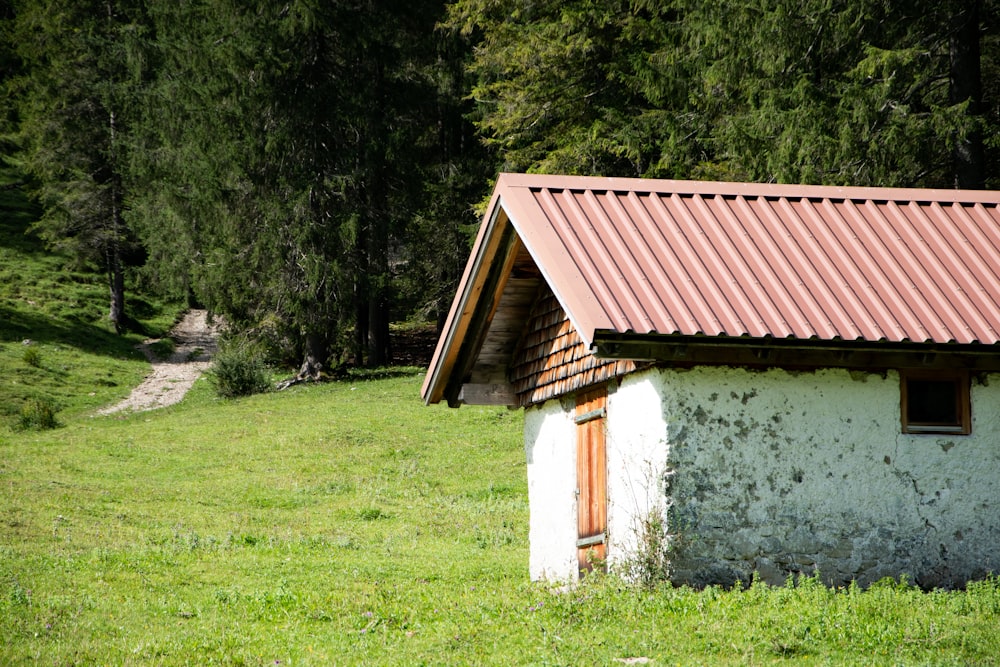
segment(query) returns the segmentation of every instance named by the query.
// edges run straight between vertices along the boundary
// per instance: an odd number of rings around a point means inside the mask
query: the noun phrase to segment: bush
[[[265,392],[270,388],[270,384],[263,359],[259,353],[248,347],[235,345],[224,346],[215,354],[209,376],[217,394],[224,398],[233,398]]]
[[[41,367],[41,355],[37,348],[30,346],[25,348],[21,359],[29,366],[36,368]]]
[[[30,399],[25,402],[20,411],[18,427],[22,430],[34,429],[37,430],[46,430],[55,428],[59,425],[55,417],[56,410],[52,402],[46,399]]]

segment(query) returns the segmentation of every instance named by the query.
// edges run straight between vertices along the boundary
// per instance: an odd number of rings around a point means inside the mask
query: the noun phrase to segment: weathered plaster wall
[[[862,584],[905,573],[924,586],[955,585],[1000,569],[1000,374],[974,380],[971,392],[973,420],[972,436],[908,435],[900,433],[898,373],[870,374],[834,369],[797,373],[778,370],[755,372],[740,369],[702,367],[687,371],[657,370],[644,374],[662,398],[662,413],[667,424],[667,469],[673,473],[669,487],[669,525],[680,537],[674,563],[675,580],[700,585],[747,580],[756,569],[764,580],[780,584],[789,573],[818,571],[824,580],[837,584],[856,579]]]
[[[970,436],[910,435],[900,433],[898,373],[873,374],[834,369],[807,372],[701,367],[690,370],[656,369],[630,375],[608,396],[608,444],[609,560],[614,568],[628,561],[635,548],[643,519],[661,511],[674,537],[673,580],[700,585],[748,580],[756,570],[765,581],[780,585],[789,574],[818,570],[827,583],[869,583],[882,577],[906,574],[922,586],[952,586],[1000,569],[1000,374],[974,379],[971,389],[973,432]],[[551,401],[526,411],[525,428],[530,503],[531,577],[567,581],[576,578],[575,436],[572,399]]]
[[[577,537],[575,461],[576,457],[574,403],[552,399],[539,406],[526,409],[524,424],[530,516],[529,525],[530,559],[529,564],[531,578],[535,580],[570,581],[577,577],[576,542]]]

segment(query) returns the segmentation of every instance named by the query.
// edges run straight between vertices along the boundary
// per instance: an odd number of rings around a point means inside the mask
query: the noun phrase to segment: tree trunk
[[[954,150],[956,188],[975,189],[985,189],[985,159],[981,127],[982,91],[980,41],[980,1],[976,0],[954,14],[951,19],[950,44],[950,79],[949,98],[952,105],[968,102],[966,113],[971,128],[956,138]]]
[[[117,333],[122,334],[126,328],[124,273],[117,246],[108,251],[108,273],[110,293],[110,301],[109,318]]]
[[[111,191],[111,231],[110,236],[106,241],[106,258],[110,290],[110,307],[109,318],[118,334],[126,330],[127,320],[125,308],[125,291],[124,270],[122,256],[122,231],[124,227],[124,223],[121,217],[121,186],[119,177],[114,174]]]
[[[306,334],[302,365],[296,377],[297,381],[314,380],[319,380],[329,354],[329,344],[327,336],[323,333],[314,331]]]
[[[389,244],[388,197],[382,172],[386,169],[384,156],[380,151],[374,158],[370,174],[368,214],[370,221],[366,252],[367,266],[366,284],[367,288],[367,312],[363,313],[367,321],[366,362],[367,367],[380,367],[390,363],[389,342]]]
[[[374,291],[369,302],[368,325],[368,367],[375,367],[388,365],[391,361],[389,317],[387,299],[384,286],[379,284]]]
[[[354,365],[360,366],[364,365],[366,347],[368,338],[368,297],[369,289],[367,273],[367,259],[365,253],[367,243],[363,239],[368,234],[364,227],[366,223],[362,222],[357,245],[354,249],[356,271],[354,295],[354,330],[352,356]]]
[[[370,105],[365,120],[366,136],[377,140],[366,142],[363,147],[361,169],[364,181],[362,195],[364,206],[362,226],[366,233],[358,242],[362,250],[364,271],[360,278],[362,301],[358,313],[358,331],[364,336],[359,338],[365,358],[365,365],[369,367],[384,366],[391,362],[389,339],[389,294],[390,196],[386,173],[389,169],[384,138],[389,132],[383,110],[387,105],[387,83],[385,79],[385,64],[377,55],[370,63],[370,91],[375,103]]]
[[[117,117],[112,109],[108,115],[110,191],[110,206],[111,230],[109,238],[105,240],[110,288],[110,308],[109,317],[117,333],[122,334],[126,329],[124,270],[122,263],[122,242],[124,226],[122,207],[124,199],[122,182],[117,163]],[[113,20],[113,11],[110,1],[107,6],[109,30]]]

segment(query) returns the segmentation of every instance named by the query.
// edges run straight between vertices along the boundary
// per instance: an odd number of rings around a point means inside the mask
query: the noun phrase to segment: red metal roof
[[[463,335],[471,301],[478,297],[476,275],[491,266],[490,240],[509,221],[588,347],[598,334],[643,334],[889,342],[997,344],[1000,333],[1000,193],[991,191],[861,188],[501,174],[425,386],[425,398],[446,369],[449,350]]]
[[[995,344],[1000,340],[1000,193],[940,190],[845,188],[522,175],[502,175],[497,185],[498,200],[582,335],[590,343],[597,331],[692,335],[769,337],[802,339]]]

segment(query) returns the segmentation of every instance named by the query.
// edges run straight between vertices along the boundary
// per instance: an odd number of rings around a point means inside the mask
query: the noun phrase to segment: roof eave
[[[550,175],[515,173],[501,174],[501,180],[506,187],[549,188],[578,190],[655,192],[683,195],[778,197],[846,199],[851,200],[935,201],[960,202],[967,204],[998,204],[998,192],[990,190],[819,185],[661,179],[648,178]],[[637,182],[642,184],[641,188],[636,187]]]
[[[586,277],[572,261],[566,261],[570,254],[551,226],[538,224],[533,220],[545,214],[539,209],[530,194],[534,179],[540,178],[544,180],[545,176],[518,174],[501,174],[497,187],[498,195],[502,194],[502,207],[525,247],[587,348],[591,347],[595,330],[611,327],[613,323],[598,306],[596,296]],[[593,177],[573,177],[586,181]]]
[[[494,263],[499,247],[499,241],[509,222],[500,204],[499,189],[491,199],[461,279],[422,385],[421,394],[426,405],[439,403],[444,397],[445,391],[455,367],[458,354],[465,339],[485,283],[490,268]]]
[[[829,340],[739,336],[719,336],[672,334],[648,334],[620,333],[606,330],[596,332],[592,351],[597,358],[642,361],[682,365],[748,363],[752,365],[862,368],[891,367],[962,367],[969,370],[1000,371],[1000,344],[917,342],[911,341]]]

